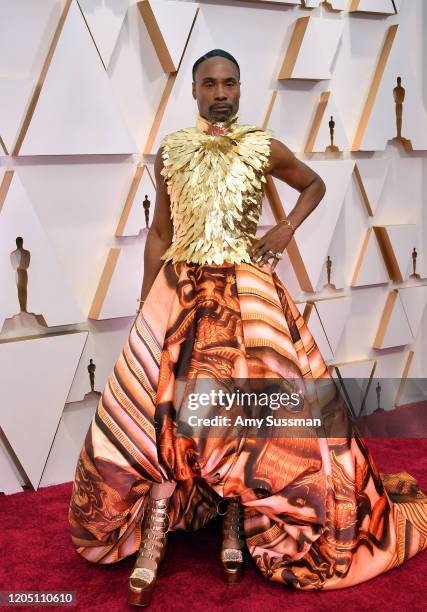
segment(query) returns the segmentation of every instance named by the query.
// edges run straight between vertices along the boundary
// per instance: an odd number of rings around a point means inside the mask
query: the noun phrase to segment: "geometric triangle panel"
[[[77,0],[87,25],[90,31],[104,65],[107,68],[110,62],[129,4],[129,0],[114,0],[113,4],[104,0]]]
[[[149,228],[154,212],[156,192],[155,186],[147,164],[139,164],[136,168],[134,177],[116,232],[116,236],[137,236],[140,232]],[[153,168],[153,164],[149,165]]]
[[[425,310],[427,302],[427,285],[424,285],[416,287],[403,287],[399,289],[399,296],[402,302],[413,336],[417,337],[420,330],[421,323]]]
[[[145,233],[137,242],[125,244],[120,248],[115,247],[110,249],[93,301],[88,318],[100,320],[121,317],[131,317],[136,315],[138,303],[137,303],[141,290],[144,257]]]
[[[395,225],[374,226],[374,230],[381,248],[385,262],[387,266],[390,277],[390,279],[396,282],[402,282],[407,279],[412,267],[412,253],[416,238],[417,230],[417,226],[408,224],[404,225],[393,224]]]
[[[369,151],[378,151],[386,149],[388,141],[398,138],[405,150],[427,150],[427,112],[424,105],[420,80],[414,73],[409,54],[410,46],[404,34],[400,31],[402,26],[392,25],[387,32],[379,58],[376,70],[373,76],[368,95],[360,120],[353,146],[353,150]]]
[[[357,159],[355,170],[355,174],[363,199],[368,215],[373,216],[377,209],[387,176],[390,165],[390,160],[384,156],[384,158],[362,159]]]
[[[350,314],[351,304],[351,299],[346,296],[341,298],[316,300],[315,306],[326,335],[334,356],[337,351],[341,337]]]
[[[33,487],[37,489],[52,444],[70,386],[87,337],[87,332],[73,332],[66,334],[0,344],[0,384],[3,394],[3,399],[0,406],[0,420],[4,434],[22,466]]]
[[[304,319],[306,320],[308,328],[316,343],[325,361],[328,362],[333,361],[334,357],[332,350],[317,310],[313,303],[307,303],[304,312]]]
[[[2,298],[0,302],[0,330],[12,332],[17,329],[32,323],[36,328],[43,327],[45,332],[47,327],[76,323],[81,323],[85,318],[75,299],[74,295],[47,237],[43,226],[16,172],[14,172],[0,215],[0,277],[2,285]],[[19,245],[18,237],[22,239]]]
[[[331,78],[331,67],[343,32],[343,21],[334,19],[307,17],[302,17],[296,21],[294,31],[280,72],[278,76],[279,79],[299,79],[322,80]]]
[[[78,456],[80,450],[92,418],[96,409],[100,397],[90,393],[91,397],[82,401],[66,405],[63,411],[57,431],[42,476],[40,483],[40,487],[48,486],[60,483],[72,481],[74,477]]]
[[[335,152],[342,151],[349,151],[351,148],[350,143],[347,137],[344,126],[334,99],[330,91],[322,92],[317,108],[313,123],[305,150],[306,153],[317,152],[323,152],[331,150]]]
[[[298,229],[294,236],[295,242],[300,252],[305,270],[313,287],[317,286],[318,281],[327,257],[328,251],[334,232],[352,177],[354,166],[354,160],[340,160],[338,161],[310,161],[304,162],[321,176],[326,185],[327,190],[324,198]],[[294,207],[299,193],[284,182],[274,179],[274,183],[286,214]],[[312,248],[315,243],[316,248]]]
[[[356,264],[352,279],[350,283],[352,287],[356,287],[388,283],[389,279],[385,262],[383,258],[382,252],[375,233],[372,228],[368,228],[365,235],[363,242]]]
[[[135,145],[122,118],[107,75],[76,2],[72,2],[52,58],[29,126],[20,151],[20,155],[110,154],[127,154],[138,152]]]
[[[380,320],[376,336],[373,345],[374,349],[384,349],[411,344],[414,340],[402,302],[398,297],[398,290],[392,290],[387,297],[383,312]]]
[[[198,10],[198,4],[194,2],[185,2],[174,0],[142,0],[138,6],[163,68],[164,72],[168,73],[177,71],[195,18]]]

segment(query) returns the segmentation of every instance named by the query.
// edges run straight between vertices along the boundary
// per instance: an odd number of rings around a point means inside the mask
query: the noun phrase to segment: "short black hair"
[[[192,71],[193,82],[195,82],[195,78],[197,67],[204,61],[212,57],[223,57],[229,60],[234,63],[237,68],[238,72],[239,80],[240,78],[240,69],[239,65],[237,61],[231,54],[226,51],[222,49],[217,48],[210,51],[203,55],[197,59],[193,66]]]

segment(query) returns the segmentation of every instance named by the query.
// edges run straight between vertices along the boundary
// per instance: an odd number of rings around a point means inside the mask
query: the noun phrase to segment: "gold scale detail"
[[[162,260],[181,261],[212,264],[251,262],[248,250],[254,239],[261,212],[266,170],[269,160],[272,132],[253,125],[237,124],[237,113],[224,122],[210,122],[199,114],[195,127],[181,129],[165,136],[161,142],[163,165],[162,172],[170,198],[175,239],[161,257]]]

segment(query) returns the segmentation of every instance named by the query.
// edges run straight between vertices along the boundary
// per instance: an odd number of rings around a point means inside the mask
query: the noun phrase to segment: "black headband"
[[[240,69],[239,65],[237,61],[231,54],[224,50],[220,49],[213,49],[197,59],[193,66],[192,71],[193,81],[195,81],[195,76],[197,68],[203,61],[212,57],[223,57],[229,60],[234,63],[237,68],[239,77],[240,80]]]

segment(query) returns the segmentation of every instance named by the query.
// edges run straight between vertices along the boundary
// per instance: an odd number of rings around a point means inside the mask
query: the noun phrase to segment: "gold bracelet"
[[[296,230],[296,229],[292,223],[287,219],[283,219],[285,220],[281,220],[277,223],[278,225],[282,223],[286,224],[291,230],[295,232]]]

